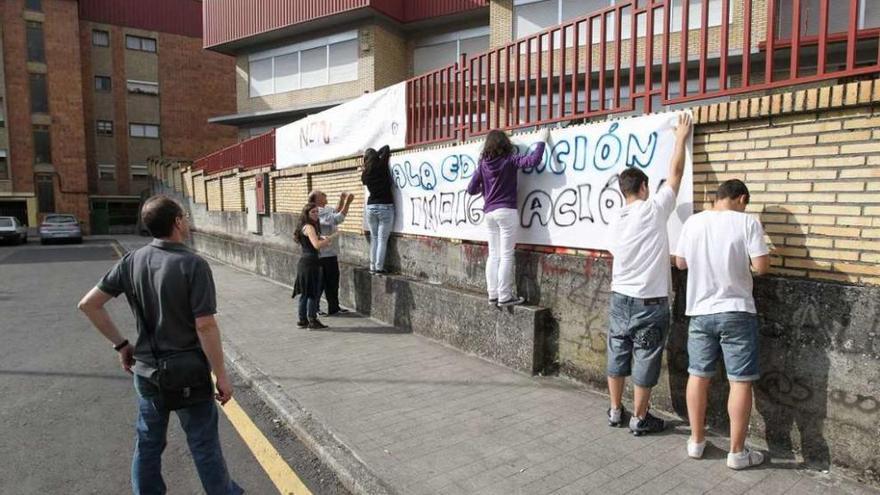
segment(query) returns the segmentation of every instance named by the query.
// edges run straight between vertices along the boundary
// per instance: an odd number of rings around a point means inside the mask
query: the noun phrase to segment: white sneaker
[[[689,437],[687,441],[687,452],[689,457],[694,459],[698,459],[702,458],[706,444],[705,440],[699,443],[693,441],[693,439]]]
[[[747,447],[744,447],[743,451],[738,453],[729,452],[727,459],[727,466],[732,469],[738,470],[760,465],[764,460],[764,456],[761,452],[752,450]]]

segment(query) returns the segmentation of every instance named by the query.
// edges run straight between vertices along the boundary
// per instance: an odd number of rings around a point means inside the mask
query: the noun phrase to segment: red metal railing
[[[859,17],[859,0],[819,0],[818,16],[808,10],[806,0],[616,0],[615,5],[553,27],[414,78],[407,81],[408,145],[429,144],[483,134],[494,128],[511,129],[618,113],[647,113],[666,106],[812,82],[880,72],[880,33],[870,21]],[[828,32],[830,18],[847,19],[846,31]],[[786,40],[779,37],[780,26],[789,30]]]
[[[192,168],[202,170],[206,174],[212,174],[226,170],[238,168],[245,170],[266,167],[275,167],[275,130],[268,132],[222,149],[194,161]]]
[[[826,80],[880,73],[880,25],[880,21],[860,18],[860,0],[728,0],[619,0],[613,5],[474,56],[464,56],[456,63],[407,80],[407,145],[419,145],[467,138],[485,133],[494,128],[510,129],[584,119],[609,114],[646,113],[669,106]],[[274,130],[194,161],[194,166],[212,174],[226,169],[274,166]],[[818,5],[816,13],[806,7]]]

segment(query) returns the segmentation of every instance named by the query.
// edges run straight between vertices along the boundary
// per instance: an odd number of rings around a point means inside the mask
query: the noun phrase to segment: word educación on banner
[[[618,185],[619,173],[629,167],[638,167],[648,175],[650,191],[655,192],[665,180],[674,146],[673,131],[677,114],[665,113],[609,122],[574,126],[552,131],[542,162],[532,169],[522,169],[518,177],[518,204],[521,230],[516,235],[517,243],[591,249],[607,249],[609,244],[609,224],[624,201]],[[394,154],[390,162],[397,212],[393,230],[398,233],[424,235],[479,241],[487,240],[483,225],[482,197],[467,195],[466,188],[477,167],[482,141],[449,148]],[[682,224],[693,212],[692,139],[688,140],[685,171],[675,213],[668,222],[670,246],[673,250]],[[515,135],[512,140],[522,153],[533,148],[537,134]]]

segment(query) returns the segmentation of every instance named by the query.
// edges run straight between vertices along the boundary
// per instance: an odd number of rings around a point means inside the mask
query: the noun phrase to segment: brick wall
[[[364,188],[360,181],[360,175],[355,168],[332,172],[318,173],[311,176],[312,190],[319,190],[325,193],[328,199],[328,205],[336,207],[341,193],[355,193],[355,199],[351,205],[345,222],[341,225],[339,230],[351,232],[363,232]]]
[[[225,211],[243,211],[243,201],[242,186],[240,178],[236,175],[231,175],[220,178],[222,190],[222,209]]]
[[[763,223],[772,247],[772,267],[776,274],[866,284],[880,284],[880,116],[880,81],[850,84],[698,108],[699,123],[694,137],[694,202],[697,211],[709,206],[719,182],[732,178],[744,179],[752,193],[749,209]]]
[[[279,177],[272,180],[271,185],[271,193],[273,201],[273,211],[278,212],[298,214],[306,202],[308,194],[308,185],[306,175],[295,176]]]
[[[222,194],[220,180],[218,179],[205,180],[206,198],[207,208],[211,211],[222,211]]]
[[[749,211],[762,221],[772,248],[772,264],[774,274],[861,284],[880,285],[880,129],[880,80],[819,88],[697,107],[693,109],[696,119],[694,142],[694,194],[695,212],[709,207],[719,183],[732,177],[744,180],[752,192]],[[363,191],[357,170],[360,159],[349,159],[333,163],[271,172],[271,204],[274,212],[299,213],[310,190],[319,189],[327,193],[330,205],[335,205],[341,191],[354,192],[356,198],[342,231],[361,232],[363,216]],[[219,209],[219,186],[212,201],[210,185],[207,199],[210,209]],[[240,193],[236,201],[223,200],[230,209],[241,209]],[[561,254],[596,255],[592,252],[560,249]],[[203,202],[196,187],[196,202]]]
[[[490,47],[496,47],[504,45],[513,40],[513,27],[514,23],[513,14],[513,0],[491,0],[489,12],[490,20]]]
[[[400,33],[381,25],[375,25],[372,30],[373,34],[373,41],[372,48],[375,66],[382,69],[374,71],[374,89],[378,90],[407,79],[411,72],[408,45],[405,37]]]
[[[89,229],[88,180],[85,156],[85,136],[82,123],[84,110],[82,98],[82,83],[78,76],[80,72],[79,34],[76,3],[59,0],[43,1],[45,15],[44,32],[48,85],[49,107],[51,114],[50,130],[52,161],[56,174],[56,211],[75,214]],[[14,132],[30,132],[30,124],[16,130],[9,128]],[[34,155],[27,155],[26,159],[32,160]],[[9,94],[10,99],[18,96]]]
[[[158,41],[158,72],[160,88],[162,153],[167,156],[194,158],[199,157],[236,142],[237,134],[234,127],[206,123],[209,117],[235,113],[235,81],[234,74],[235,60],[230,57],[202,49],[200,39],[165,33],[160,33]]]
[[[24,1],[14,0],[2,3],[3,60],[6,89],[7,123],[9,135],[9,165],[12,177],[11,193],[28,194],[34,193],[34,172],[54,173],[55,211],[75,214],[89,226],[89,213],[87,197],[88,181],[85,159],[82,89],[80,75],[80,49],[76,3],[59,0],[44,0],[42,13],[23,13]],[[52,165],[35,170],[32,131],[32,125],[37,122],[49,125]],[[32,20],[43,24],[45,63],[28,63],[25,42],[25,20]],[[49,115],[31,115],[29,77],[32,72],[46,73]]]
[[[206,204],[208,200],[207,197],[205,180],[203,175],[200,173],[193,176],[193,192],[192,196],[195,202],[202,204]]]

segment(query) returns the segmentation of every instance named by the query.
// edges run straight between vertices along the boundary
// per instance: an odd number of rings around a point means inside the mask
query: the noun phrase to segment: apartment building
[[[489,48],[489,2],[484,0],[408,1],[374,1],[362,0],[335,2],[309,1],[262,1],[248,7],[233,0],[218,0],[205,2],[205,48],[236,57],[236,113],[216,116],[210,122],[236,126],[242,139],[263,133],[270,129],[406,79],[413,74],[453,62],[463,53],[475,53]]]
[[[196,157],[235,141],[235,131],[207,123],[208,116],[234,110],[233,58],[201,50],[201,2],[162,0],[5,0],[2,11],[2,106],[4,118],[0,134],[0,214],[13,214],[33,227],[45,213],[75,213],[94,234],[134,228],[141,194],[150,189],[146,161],[151,156]]]
[[[522,39],[527,41],[501,55],[497,64],[483,58],[490,81],[500,69],[509,70],[527,52],[555,52],[525,61],[511,82],[519,87],[518,100],[493,103],[504,108],[528,108],[529,113],[492,120],[490,115],[475,116],[496,127],[513,127],[552,117],[551,107],[576,99],[577,105],[607,113],[624,103],[636,112],[674,101],[693,101],[693,95],[715,92],[721,96],[748,76],[752,85],[764,80],[768,66],[773,74],[769,80],[788,79],[792,26],[797,22],[801,61],[798,74],[817,73],[818,40],[823,21],[827,37],[826,60],[845,60],[850,22],[855,19],[859,45],[853,54],[857,65],[874,61],[877,52],[875,28],[880,27],[880,3],[858,0],[851,16],[849,2],[800,1],[798,13],[789,0],[752,0],[745,2],[708,0],[705,14],[702,0],[457,0],[435,1],[351,0],[338,2],[263,0],[247,6],[233,0],[205,0],[205,48],[236,57],[236,113],[212,117],[211,122],[236,126],[242,140],[369,92],[456,63],[464,53],[471,57]],[[577,53],[577,66],[557,59],[562,41],[570,49],[577,34],[580,45],[591,46],[592,59]],[[633,93],[645,92],[644,73],[650,72],[655,85],[669,77],[663,97],[655,89],[649,105]],[[651,11],[655,62],[649,72],[645,70],[644,44]],[[559,77],[567,78],[575,71],[581,89],[542,92],[536,86],[556,87]],[[491,100],[503,87],[497,84],[481,96]],[[668,42],[667,65],[660,67],[661,51]],[[766,44],[768,25],[772,30],[775,48]],[[639,54],[631,48],[635,28]],[[774,62],[767,66],[767,52],[772,51]],[[582,73],[589,63],[590,77]],[[585,21],[587,15],[605,12]],[[823,15],[819,6],[828,5]]]

